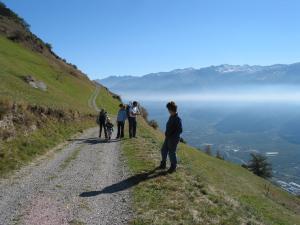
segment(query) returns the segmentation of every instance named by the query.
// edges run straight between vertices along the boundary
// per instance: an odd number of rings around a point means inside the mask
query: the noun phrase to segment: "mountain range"
[[[288,64],[277,64],[268,66],[234,65],[230,65],[226,64],[217,66],[213,66],[197,69],[192,68],[178,69],[167,72],[152,73],[142,76],[112,76],[96,81],[100,82],[112,90],[122,93],[132,90],[146,92],[156,91],[165,92],[174,91],[178,92],[195,91],[200,91],[214,88],[247,85],[247,86],[256,85],[295,85],[300,84],[300,63]]]

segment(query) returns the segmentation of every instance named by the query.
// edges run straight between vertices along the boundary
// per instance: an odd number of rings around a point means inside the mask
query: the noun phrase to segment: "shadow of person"
[[[81,143],[90,144],[88,145],[93,145],[103,143],[118,142],[121,140],[119,139],[113,139],[109,140],[97,138],[86,138],[84,139],[70,139],[67,141],[80,141]]]
[[[167,171],[163,171],[157,172],[157,168],[148,172],[146,172],[134,175],[126,179],[119,182],[106,187],[99,191],[94,191],[84,192],[79,195],[81,197],[91,197],[96,196],[102,194],[109,194],[119,192],[130,188],[137,185],[142,182],[159,177],[167,175]]]

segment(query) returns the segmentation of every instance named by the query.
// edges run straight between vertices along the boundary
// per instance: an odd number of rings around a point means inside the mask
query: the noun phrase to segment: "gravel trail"
[[[124,188],[124,181],[127,177],[124,161],[120,153],[120,143],[114,139],[109,143],[102,141],[97,138],[98,132],[98,128],[91,128],[83,133],[79,138],[70,140],[68,144],[61,149],[52,151],[29,165],[24,167],[12,176],[8,178],[0,180],[0,225],[22,224],[27,225],[62,225],[66,224],[77,225],[100,225],[104,224],[111,225],[118,225],[127,224],[132,216],[130,197],[130,190]],[[117,186],[122,184],[122,188]]]

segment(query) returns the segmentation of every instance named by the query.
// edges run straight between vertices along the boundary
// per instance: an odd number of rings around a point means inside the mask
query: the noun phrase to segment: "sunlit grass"
[[[239,166],[207,155],[187,145],[181,144],[178,151],[178,155],[180,159],[180,165],[178,170],[175,174],[161,176],[141,182],[133,189],[134,203],[134,207],[136,214],[133,224],[173,225],[180,224],[226,224],[230,225],[241,224],[299,224],[300,218],[300,201],[296,197],[292,196],[271,184],[267,181],[256,176]],[[126,139],[123,143],[123,151],[128,161],[130,170],[135,174],[150,171],[159,164],[160,158],[160,149],[163,139],[162,134],[148,126],[144,121],[139,120],[138,139]],[[270,194],[266,195],[266,185],[270,185]]]

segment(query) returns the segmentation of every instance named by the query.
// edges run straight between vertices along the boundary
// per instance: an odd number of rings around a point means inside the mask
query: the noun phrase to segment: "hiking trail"
[[[62,225],[75,224],[98,225],[102,224],[115,225],[127,224],[132,215],[131,209],[130,194],[128,189],[121,190],[113,188],[113,185],[127,178],[125,164],[120,152],[120,143],[114,139],[108,143],[98,138],[98,127],[86,130],[78,138],[70,139],[69,142],[60,145],[8,177],[0,179],[0,225],[11,225],[15,224],[34,225]],[[97,110],[95,100],[100,91],[98,87],[88,102]]]

